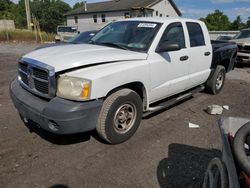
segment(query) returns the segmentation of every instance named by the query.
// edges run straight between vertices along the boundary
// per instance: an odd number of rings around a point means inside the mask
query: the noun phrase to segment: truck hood
[[[68,44],[70,45],[65,45],[46,48],[41,49],[31,52],[23,57],[36,60],[54,67],[56,72],[62,71],[74,68],[85,66],[122,61],[143,60],[147,59],[148,54],[144,53],[136,52],[125,50],[96,45],[84,44]]]
[[[234,42],[237,44],[242,45],[250,45],[250,38],[246,38],[244,39],[234,39],[229,41]]]

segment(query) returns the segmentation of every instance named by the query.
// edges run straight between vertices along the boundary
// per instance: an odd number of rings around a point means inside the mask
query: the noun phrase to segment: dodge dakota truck
[[[208,30],[203,22],[189,19],[171,18],[166,19],[154,18],[134,18],[114,22],[108,25],[101,30],[86,44],[57,46],[34,51],[22,57],[18,63],[18,76],[10,85],[10,94],[14,104],[24,121],[33,121],[40,127],[48,131],[58,134],[72,134],[96,130],[102,139],[112,144],[119,144],[129,139],[136,131],[140,124],[142,117],[149,115],[190,97],[194,93],[204,89],[213,94],[219,94],[223,87],[226,73],[234,69],[237,50],[236,44],[217,41],[210,41]]]

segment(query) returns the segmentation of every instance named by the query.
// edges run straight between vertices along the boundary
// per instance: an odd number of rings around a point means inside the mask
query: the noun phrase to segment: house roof
[[[76,9],[70,11],[65,14],[67,16],[74,15],[91,13],[106,12],[120,11],[125,10],[129,10],[133,8],[149,8],[160,2],[162,0],[111,0],[113,1],[108,1],[96,3],[88,3],[87,6],[87,11],[85,11],[85,7],[83,6]],[[170,3],[180,17],[181,13],[179,9],[177,7],[173,0],[169,0]]]

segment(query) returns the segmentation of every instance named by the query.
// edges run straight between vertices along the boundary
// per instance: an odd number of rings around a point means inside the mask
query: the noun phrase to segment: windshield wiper
[[[98,45],[102,45],[112,47],[118,48],[126,50],[129,50],[129,48],[128,48],[123,45],[122,45],[115,43],[108,42],[105,42],[101,43],[97,43]]]

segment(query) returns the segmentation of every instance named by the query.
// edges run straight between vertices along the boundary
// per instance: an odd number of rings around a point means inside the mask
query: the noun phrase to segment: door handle
[[[187,56],[182,56],[181,58],[180,56],[180,61],[185,61],[189,59],[189,57]]]
[[[204,55],[206,56],[208,56],[212,53],[210,52],[205,52]]]

